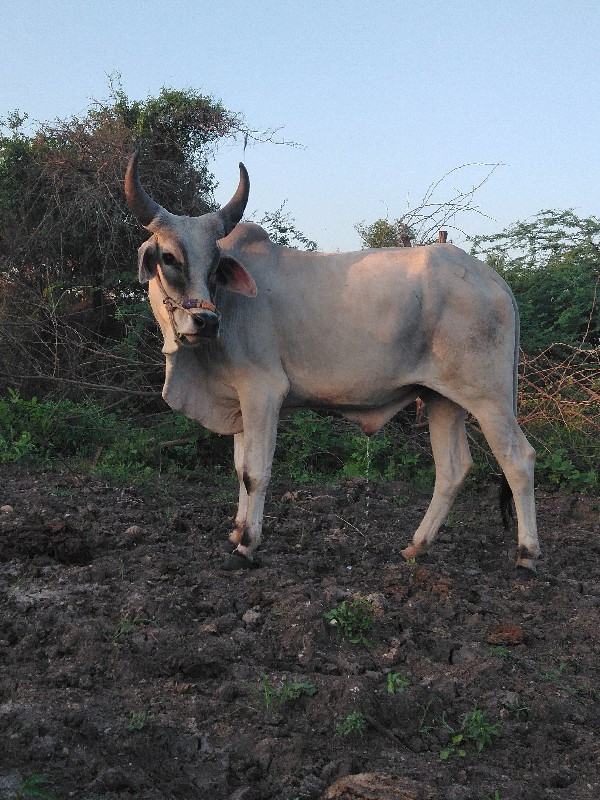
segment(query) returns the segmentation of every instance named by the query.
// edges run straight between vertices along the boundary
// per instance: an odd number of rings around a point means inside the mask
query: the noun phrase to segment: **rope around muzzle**
[[[175,309],[179,309],[183,311],[193,318],[196,316],[193,309],[207,310],[213,312],[220,318],[220,315],[216,307],[212,302],[202,299],[188,299],[180,303],[169,295],[166,290],[161,279],[160,272],[157,267],[157,270],[155,278],[160,291],[163,296],[163,303],[168,313],[169,319],[174,335],[177,340],[181,340],[184,336],[178,330],[174,315]]]

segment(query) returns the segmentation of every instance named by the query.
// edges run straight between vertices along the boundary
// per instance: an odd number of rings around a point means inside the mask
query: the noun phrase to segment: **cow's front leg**
[[[243,432],[234,435],[234,462],[239,484],[239,490],[238,507],[235,519],[235,524],[234,529],[229,536],[230,542],[236,546],[241,543],[245,527],[248,505],[248,495],[244,481],[244,436]]]
[[[236,549],[226,561],[224,567],[231,570],[252,566],[255,562],[255,553],[261,538],[265,497],[271,474],[272,462],[276,442],[277,426],[283,393],[256,396],[256,386],[250,391],[247,398],[241,397],[242,418],[244,426],[243,439],[234,439],[234,453],[237,457],[236,470],[241,466],[240,502],[236,519],[236,527],[230,539],[235,542],[238,538]],[[245,510],[245,518],[240,517]]]

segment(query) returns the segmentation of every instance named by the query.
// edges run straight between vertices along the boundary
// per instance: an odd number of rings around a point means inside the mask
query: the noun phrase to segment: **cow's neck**
[[[174,353],[166,356],[166,370],[162,396],[170,407],[195,420],[211,431],[222,434],[233,434],[242,431],[241,415],[237,393],[230,383],[225,382],[222,376],[223,362],[222,353],[217,359],[219,347],[218,343],[207,343],[207,346],[196,349],[180,349]]]

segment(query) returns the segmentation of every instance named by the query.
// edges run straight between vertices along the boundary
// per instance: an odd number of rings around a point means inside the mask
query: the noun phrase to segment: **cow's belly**
[[[310,409],[336,413],[353,422],[358,423],[364,433],[370,435],[376,432],[397,413],[418,397],[423,387],[412,385],[395,388],[384,396],[383,394],[371,392],[360,400],[354,392],[346,392],[337,396],[321,394],[301,397],[291,391],[284,403],[284,411],[289,411],[301,409]]]
[[[422,369],[416,369],[416,363],[406,364],[396,358],[387,358],[380,353],[372,354],[363,351],[362,358],[360,344],[355,350],[337,358],[324,358],[311,365],[289,362],[283,365],[290,387],[289,394],[290,402],[312,407],[351,408],[376,408],[398,402],[413,385],[421,383]]]

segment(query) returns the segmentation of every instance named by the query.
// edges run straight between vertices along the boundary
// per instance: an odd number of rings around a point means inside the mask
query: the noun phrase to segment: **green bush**
[[[428,447],[427,431],[421,431],[418,436],[413,435],[407,436],[402,420],[389,423],[385,431],[369,437],[358,432],[354,424],[312,411],[296,412],[281,422],[274,464],[275,476],[303,483],[336,479],[343,477],[359,477],[392,480],[406,480],[428,488],[433,484],[432,460]]]
[[[216,469],[232,471],[232,438],[212,434],[181,414],[169,412],[130,418],[121,412],[108,411],[93,401],[24,399],[10,389],[8,396],[0,401],[0,464],[13,461],[28,460],[48,465],[57,460],[66,460],[115,480],[142,478],[158,471],[202,474]],[[368,439],[348,423],[307,411],[294,414],[282,422],[273,470],[276,478],[297,483],[333,481],[343,477],[360,477],[383,480],[404,480],[427,491],[433,483],[434,469],[426,430],[407,427],[402,419],[389,423],[385,430]],[[526,433],[538,451],[537,472],[538,485],[576,492],[595,492],[598,485],[598,440],[571,424],[540,423],[526,425]],[[488,480],[499,471],[481,435],[474,427],[471,434],[474,463],[468,486]]]
[[[72,461],[115,480],[142,478],[157,470],[170,471],[178,470],[199,471],[224,463],[229,464],[231,447],[228,438],[213,436],[183,415],[167,412],[145,420],[145,425],[113,412],[108,412],[92,402],[76,404],[69,400],[41,401],[36,398],[26,400],[11,391],[6,399],[0,399],[0,463],[27,459],[50,465],[55,459]]]

